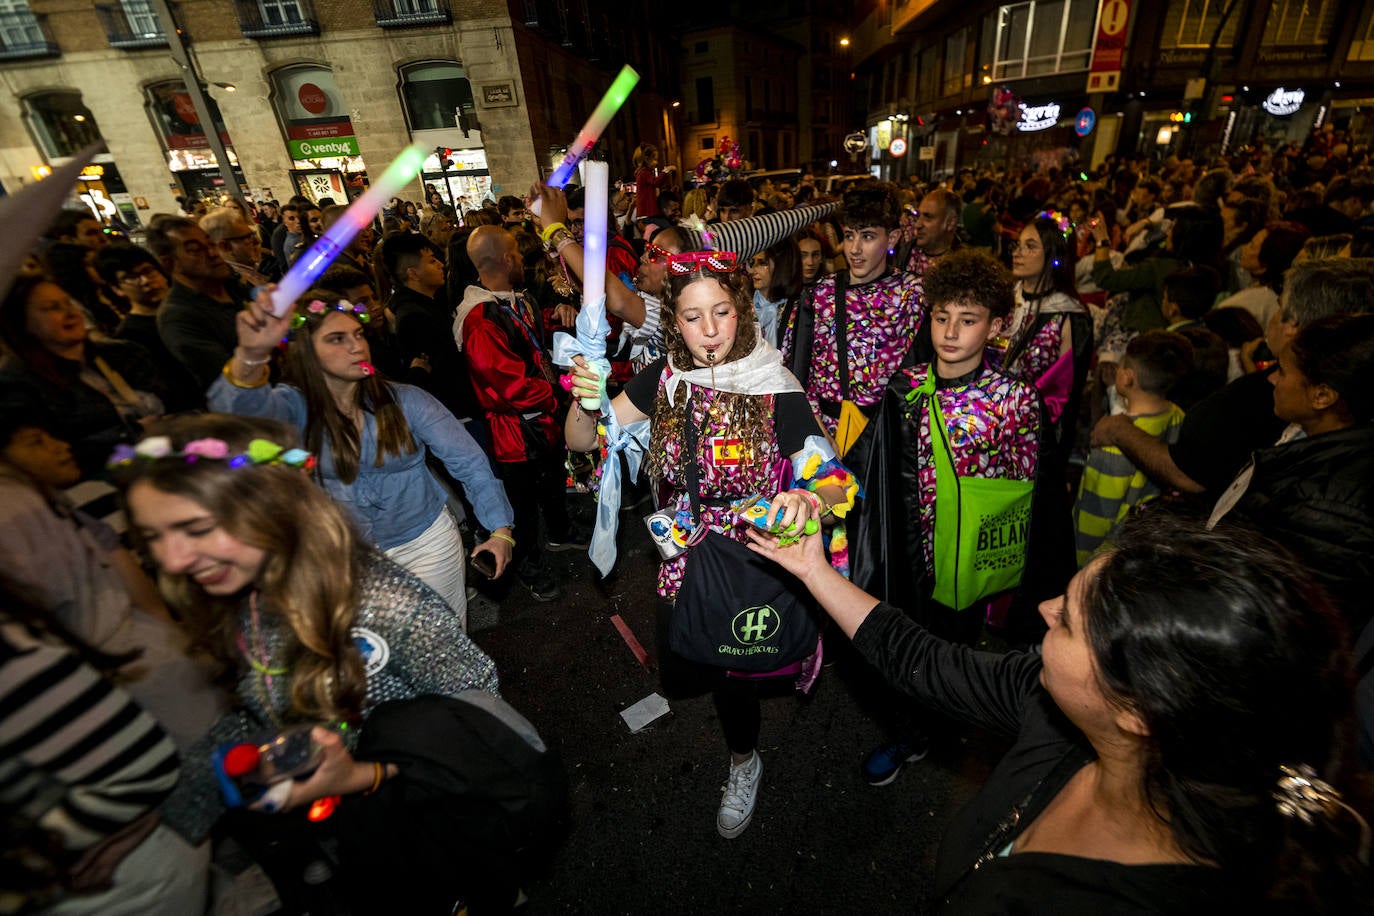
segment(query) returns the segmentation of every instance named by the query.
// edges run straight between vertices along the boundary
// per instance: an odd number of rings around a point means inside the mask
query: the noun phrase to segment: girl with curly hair
[[[687,661],[670,648],[668,634],[675,603],[700,538],[694,536],[708,526],[741,543],[747,526],[731,503],[760,494],[768,495],[771,505],[766,521],[774,528],[804,530],[808,521],[852,505],[853,495],[842,476],[826,477],[806,463],[814,455],[827,463],[834,455],[816,447],[824,435],[796,378],[783,367],[779,352],[759,334],[744,274],[738,269],[734,252],[687,252],[669,255],[662,323],[668,355],[649,364],[609,404],[620,426],[649,421],[648,473],[672,490],[665,509],[674,515],[675,540],[687,548],[663,561],[658,578],[660,665],[664,691],[674,698],[712,693],[731,756],[729,775],[717,816],[717,831],[727,839],[740,835],[750,824],[761,782],[762,763],[756,750],[760,724],[759,690],[805,670],[803,661],[788,665],[763,678],[735,676],[726,669]],[[565,425],[568,448],[585,451],[597,445],[597,419],[579,407],[570,412]],[[573,370],[575,396],[596,396],[601,380],[580,358]],[[791,488],[779,485],[793,468]],[[807,686],[816,673],[806,668]]]

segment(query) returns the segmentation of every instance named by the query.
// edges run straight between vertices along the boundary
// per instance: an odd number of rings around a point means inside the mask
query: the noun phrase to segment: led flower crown
[[[297,311],[292,317],[291,328],[297,329],[303,326],[308,319],[307,313],[315,315],[322,315],[332,310],[352,315],[355,319],[364,324],[370,322],[371,316],[364,305],[351,303],[341,299],[335,304],[329,304],[317,299],[307,304],[304,308],[304,312]]]
[[[135,463],[168,459],[180,459],[189,464],[204,460],[224,461],[231,468],[240,468],[249,465],[284,465],[307,471],[313,470],[316,465],[316,458],[308,452],[298,448],[288,449],[264,439],[254,439],[249,442],[246,451],[232,455],[227,443],[217,438],[205,438],[189,441],[179,451],[174,449],[170,437],[154,436],[145,439],[133,446],[123,444],[116,446],[107,461],[107,468],[116,469],[131,466]]]

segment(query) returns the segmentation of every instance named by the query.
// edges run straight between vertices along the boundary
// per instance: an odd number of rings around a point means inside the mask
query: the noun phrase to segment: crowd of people
[[[473,571],[505,602],[558,600],[563,591],[547,552],[585,550],[604,572],[626,538],[650,538],[662,556],[656,587],[658,673],[670,699],[712,695],[728,756],[715,827],[728,840],[750,828],[762,786],[761,699],[810,689],[846,639],[873,674],[855,683],[887,739],[862,753],[862,778],[886,786],[965,721],[1015,739],[979,794],[950,824],[937,861],[934,906],[960,913],[1037,911],[1049,899],[1081,911],[1206,912],[1226,902],[1281,911],[1354,912],[1370,905],[1368,800],[1374,741],[1374,172],[1322,132],[1304,157],[1255,152],[1214,162],[1109,158],[1095,171],[967,170],[938,183],[864,181],[828,198],[809,174],[793,187],[726,173],[692,188],[646,143],[609,201],[536,184],[527,197],[456,206],[431,187],[419,206],[396,197],[287,311],[273,306],[273,287],[347,206],[302,198],[155,216],[141,245],[111,237],[84,211],[60,213],[0,303],[0,672],[0,804],[22,857],[5,866],[5,890],[40,912],[201,912],[212,845],[232,841],[268,873],[285,912],[383,911],[390,904],[358,876],[379,866],[414,890],[414,912],[508,912],[519,904],[525,867],[556,848],[566,786],[534,726],[502,700],[495,665],[466,632]],[[578,330],[588,207],[607,207],[605,365],[579,356],[554,363],[554,333]],[[308,731],[313,765],[240,805],[220,762],[225,747]],[[599,493],[594,531],[568,510],[577,490]],[[621,507],[647,510],[646,527],[618,525]]]

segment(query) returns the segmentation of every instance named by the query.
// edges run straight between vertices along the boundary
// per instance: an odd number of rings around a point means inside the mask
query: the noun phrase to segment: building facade
[[[178,25],[186,34],[244,197],[284,199],[294,193],[341,202],[354,196],[409,143],[450,151],[446,175],[437,154],[430,157],[422,177],[450,198],[523,193],[548,171],[550,145],[569,141],[593,105],[626,59],[627,47],[596,58],[583,53],[569,31],[591,17],[588,4],[576,5],[582,16],[567,16],[570,4],[523,0],[182,0],[173,6]],[[151,0],[114,0],[105,4],[62,0],[0,0],[0,183],[10,190],[34,180],[93,140],[105,144],[81,189],[90,203],[109,216],[115,207],[129,222],[176,208],[175,196],[216,195],[225,188]],[[635,98],[640,124],[614,125],[611,134],[657,129],[649,137],[666,146],[664,81],[673,79],[673,67],[648,66]],[[555,100],[545,85],[550,70],[579,91]],[[628,162],[628,138],[607,149]],[[404,196],[420,199],[418,183]]]
[[[1374,128],[1367,120],[1374,96],[1374,3],[1361,0],[1030,0],[1010,3],[991,0],[881,0],[864,7],[854,37],[856,68],[870,142],[866,154],[886,177],[940,177],[959,167],[996,163],[1093,166],[1109,153],[1162,157],[1180,153],[1214,157],[1260,141],[1269,147],[1304,140],[1315,126],[1332,122],[1369,140]],[[917,155],[894,158],[888,146],[899,135]]]

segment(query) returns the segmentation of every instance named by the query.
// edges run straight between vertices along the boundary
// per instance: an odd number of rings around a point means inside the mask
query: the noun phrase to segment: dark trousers
[[[568,535],[570,525],[566,503],[566,480],[561,454],[550,449],[550,455],[523,462],[501,462],[496,466],[514,513],[516,549],[515,558],[518,563],[538,565],[542,561],[544,540],[559,541]],[[542,511],[546,530],[541,533],[538,519]]]
[[[760,697],[781,695],[792,690],[792,677],[764,678],[743,678],[730,676],[726,669],[692,662],[676,654],[669,646],[669,628],[673,607],[671,602],[660,600],[658,604],[656,619],[656,641],[661,687],[667,699],[687,699],[710,693],[719,718],[727,747],[734,754],[748,754],[757,748],[761,720]]]

